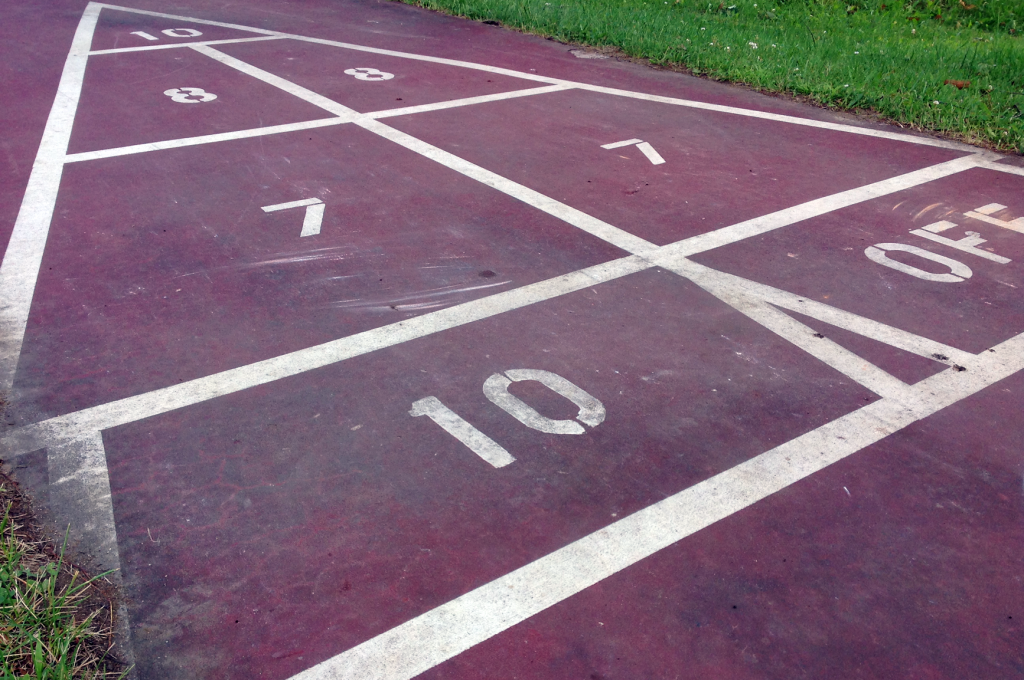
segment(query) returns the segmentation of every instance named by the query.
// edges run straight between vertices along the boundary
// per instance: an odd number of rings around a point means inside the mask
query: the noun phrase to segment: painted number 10
[[[187,28],[179,28],[175,29],[166,29],[161,31],[164,35],[175,38],[188,38],[201,36],[203,33],[195,29]],[[136,31],[131,33],[147,40],[154,41],[159,40],[159,38],[143,31]]]
[[[489,400],[528,427],[542,432],[554,434],[583,434],[586,430],[580,423],[595,427],[604,421],[607,412],[599,400],[563,377],[547,371],[531,369],[515,369],[506,371],[504,375],[496,373],[489,377],[483,385],[483,391]],[[435,397],[428,397],[414,402],[409,413],[415,417],[424,416],[428,417],[494,467],[504,467],[516,459],[505,449],[450,409]],[[580,409],[575,420],[558,420],[547,418],[508,391],[510,384],[521,381],[536,381],[572,402]]]

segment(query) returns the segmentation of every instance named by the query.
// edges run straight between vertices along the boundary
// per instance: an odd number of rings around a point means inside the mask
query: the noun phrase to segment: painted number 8
[[[170,97],[172,101],[179,103],[198,103],[211,101],[217,98],[217,95],[207,92],[200,88],[187,87],[185,88],[173,88],[165,91],[164,94]]]
[[[345,74],[354,76],[357,79],[367,81],[375,81],[388,80],[394,78],[394,74],[383,72],[373,68],[354,68],[343,71]]]

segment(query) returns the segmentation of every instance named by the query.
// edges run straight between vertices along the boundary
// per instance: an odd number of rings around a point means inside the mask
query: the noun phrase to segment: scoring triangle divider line
[[[28,316],[40,268],[60,184],[66,155],[82,89],[87,61],[102,4],[90,3],[85,10],[76,30],[27,185],[24,197],[0,269],[0,290],[5,291],[0,301],[0,392],[9,392],[12,387],[25,333]]]

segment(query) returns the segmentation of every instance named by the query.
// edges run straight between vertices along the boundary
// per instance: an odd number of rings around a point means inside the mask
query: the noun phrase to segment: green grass
[[[100,624],[99,618],[105,608],[89,598],[92,581],[64,562],[62,554],[53,559],[37,544],[26,540],[24,533],[11,519],[11,503],[4,499],[4,484],[0,482],[0,612],[0,680],[62,680],[124,677],[124,673],[118,673],[105,653],[110,643],[110,630]]]
[[[905,126],[938,132],[965,141],[1024,154],[1024,0],[911,0],[728,0],[724,2],[701,0],[403,0],[412,4],[474,19],[498,21],[505,26],[577,44],[618,48],[628,55],[660,65],[684,67],[699,75],[748,84],[761,90],[799,95],[833,108],[871,111]],[[963,90],[944,82],[948,80],[971,81]]]

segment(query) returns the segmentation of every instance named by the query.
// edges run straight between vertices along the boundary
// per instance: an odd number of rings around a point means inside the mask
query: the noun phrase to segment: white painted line
[[[357,114],[357,112],[336,102],[292,82],[219,51],[209,46],[192,43],[188,47],[223,64],[289,93],[309,103],[319,107],[337,116],[349,116]]]
[[[462,614],[473,619],[467,627],[445,625],[439,630],[430,629],[431,641],[415,634],[416,626],[434,613],[452,607],[450,603],[341,655],[360,658],[359,650],[369,651],[370,657],[383,650],[388,657],[369,661],[374,669],[387,671],[387,664],[398,664],[397,674],[379,675],[356,671],[352,677],[408,677],[405,669],[428,662],[416,674],[535,613],[677,540],[768,495],[837,460],[835,448],[840,458],[1001,378],[1018,369],[1023,355],[1024,343],[1019,336],[997,348],[998,359],[986,354],[977,358],[970,372],[948,371],[902,391],[900,400],[887,398],[788,443],[645,510],[499,580],[501,588],[478,588],[482,601],[463,610]],[[103,446],[97,431],[302,372],[473,321],[648,268],[655,260],[630,257],[461,305],[372,331],[168,388],[45,421],[11,432],[2,442],[15,455],[49,445],[53,451],[55,469],[78,455],[83,462],[77,474],[54,476],[53,485],[76,484],[78,480],[94,479],[99,466],[87,464]],[[628,240],[629,234],[500,177],[381,124],[363,120],[361,126],[380,134],[423,154],[488,184],[495,179],[508,183],[502,190],[553,214],[606,239]],[[190,45],[193,49],[287,91],[339,115],[354,113],[349,109],[287,81],[207,47]],[[732,231],[727,237],[735,240],[766,231],[764,223],[753,230],[748,227]],[[72,47],[51,116],[52,121],[68,76],[75,51]],[[848,205],[907,187],[888,179],[885,192],[844,203]],[[660,249],[638,238],[629,249],[651,254]],[[325,668],[325,675],[309,677],[343,677],[334,673],[338,667],[337,658],[316,668]],[[59,163],[44,227],[47,231],[60,175]],[[827,459],[814,457],[813,450],[821,443],[833,448]],[[806,213],[781,211],[791,223],[820,213]],[[835,431],[861,433],[859,444],[849,442],[850,436],[832,436]],[[100,5],[89,5],[76,33],[75,45],[91,10]],[[394,653],[411,640],[415,648],[410,655]],[[525,586],[510,595],[503,587],[508,583]],[[75,103],[81,90],[81,68],[74,89]],[[64,159],[68,135],[63,136],[63,149],[54,158]],[[40,266],[37,260],[31,273],[32,289]],[[73,106],[66,121],[67,135],[75,112]],[[90,484],[89,498],[97,497],[96,484]],[[572,561],[582,545],[584,559]],[[978,165],[977,160],[947,174]],[[412,629],[415,635],[404,637],[401,631]],[[45,239],[45,232],[38,247],[40,258]],[[353,670],[341,660],[342,672]],[[48,120],[44,143],[52,129]],[[676,256],[688,251],[684,248],[672,252]],[[1002,361],[1002,352],[1009,352],[1008,361]],[[107,491],[98,495],[109,499],[109,481]],[[86,52],[79,55],[83,69]],[[159,16],[170,16],[152,12],[139,12]],[[699,489],[710,490],[703,498]],[[41,143],[37,166],[44,149]],[[19,346],[25,329],[22,322]],[[931,180],[916,178],[915,184]],[[535,564],[540,573],[529,571]],[[924,143],[915,138],[902,140]],[[12,253],[9,248],[4,267]]]
[[[462,174],[532,206],[629,252],[640,254],[655,251],[658,247],[643,239],[490,171],[377,121],[360,119],[355,124]]]
[[[783,210],[659,248],[645,249],[652,244],[642,240],[644,257],[631,256],[566,275],[320,345],[184,383],[65,415],[13,430],[0,441],[0,446],[12,457],[47,446],[47,442],[71,440],[80,432],[106,429],[297,374],[406,341],[551,298],[659,265],[673,271],[683,265],[681,258],[799,222],[810,217],[918,185],[974,167],[978,157],[966,157]],[[945,345],[753,282],[747,284],[767,301],[919,354],[939,353],[962,365],[977,357]],[[539,203],[561,219],[563,207],[571,225],[578,211],[545,197]],[[386,131],[402,134],[378,123]],[[602,230],[596,227],[591,233],[600,234]],[[419,141],[409,137],[414,147]]]
[[[986,169],[989,169],[1024,176],[1024,167],[1007,165],[997,162],[990,162],[983,165]]]
[[[309,198],[283,203],[264,206],[260,209],[267,213],[299,207],[309,206],[323,203],[319,198]]]
[[[966,156],[853,189],[811,201],[714,231],[689,238],[663,248],[657,254],[657,258],[686,257],[755,236],[808,219],[958,173],[978,166],[986,157],[985,152],[970,156]]]
[[[67,155],[64,159],[66,163],[86,161],[213,143],[285,133],[348,123],[358,119],[376,119],[407,115],[445,109],[567,90],[570,86],[554,85],[480,96],[409,107],[335,117],[304,122],[286,124],[149,143]]]
[[[418,400],[413,404],[408,414],[414,417],[427,416],[486,462],[496,468],[504,467],[514,462],[515,458],[505,449],[460,416],[447,407],[434,396]]]
[[[635,253],[649,252],[658,248],[654,244],[575,209],[425,142],[375,120],[356,116],[351,122],[361,127],[447,167],[556,217],[625,250]],[[198,51],[242,72],[252,76],[338,115],[356,112],[314,92],[208,47],[193,47]]]
[[[492,102],[516,98],[563,91],[574,88],[570,85],[548,85],[541,87],[524,89],[447,101],[362,114],[359,119],[377,119],[436,111],[451,108]]]
[[[102,432],[81,432],[78,439],[54,444],[47,448],[48,486],[50,523],[59,531],[68,530],[69,549],[82,551],[89,554],[101,572],[112,572],[103,577],[119,586],[123,581],[108,471]],[[123,602],[119,606],[115,636],[118,656],[129,665],[134,663],[127,607]]]
[[[821,121],[780,114],[769,113],[756,110],[648,94],[576,82],[576,88],[600,93],[672,105],[735,115],[858,135],[974,153],[978,152],[977,148],[962,143],[877,129]]]
[[[66,153],[80,96],[87,59],[100,9],[98,5],[91,3],[85,9],[74,36],[18,214],[0,269],[0,394],[11,390],[20,354],[28,317],[59,188]]]
[[[974,371],[960,372],[948,369],[909,388],[905,400],[883,399],[833,421],[650,506],[298,674],[291,680],[408,680],[695,533],[758,502],[924,418],[1024,369],[1024,334],[1008,340],[981,357]]]
[[[43,421],[8,432],[0,442],[0,449],[7,460],[48,446],[77,438],[88,432],[100,431],[326,366],[369,353],[580,290],[650,268],[651,264],[634,255],[616,260],[381,327],[319,345],[179,384]]]
[[[691,280],[699,286],[732,307],[854,381],[883,397],[902,398],[908,388],[905,383],[851,351],[827,338],[816,335],[814,330],[772,306],[741,284],[739,277],[733,277],[689,261],[677,260],[671,270]]]
[[[247,26],[183,16],[138,9],[105,3],[89,3],[101,9],[105,8],[144,15],[170,19],[177,19],[190,22],[222,27],[267,35],[285,35],[278,32]]]
[[[656,165],[665,163],[664,158],[654,149],[652,145],[647,142],[642,142],[637,144],[637,148],[649,159],[652,164]]]
[[[190,47],[196,45],[214,45],[253,42],[284,39],[284,36],[271,35],[273,36],[265,36],[249,38],[224,39],[220,40],[200,41],[189,43],[170,43],[158,45],[146,45],[134,47],[116,48],[91,51],[89,56],[160,50]]]
[[[705,110],[768,120],[903,142],[975,153],[977,149],[961,143],[907,134],[843,124],[832,123],[754,110],[636,92],[576,82],[470,62],[364,46],[324,39],[198,19],[194,18],[105,4],[101,6],[148,15],[240,29],[373,54],[378,54],[420,61],[454,66],[556,85],[563,85],[595,92]],[[1024,174],[1024,170],[1001,166],[994,169]]]
[[[80,438],[47,447],[47,458],[49,482],[50,510],[54,524],[63,531],[70,524],[70,537],[74,545],[88,546],[88,551],[102,571],[120,568],[120,562],[104,446],[101,432],[81,433]],[[120,574],[115,574],[111,580],[120,583]]]
[[[514,77],[556,84],[570,85],[576,88],[617,96],[634,98],[674,105],[774,121],[891,140],[968,152],[977,152],[976,148],[960,143],[920,136],[841,124],[832,123],[754,110],[642,93],[541,76],[534,74],[468,62],[370,47],[291,34],[281,34],[294,39],[364,52],[461,67]]]
[[[271,135],[337,125],[351,122],[352,116],[336,117],[250,129],[156,142],[71,154],[65,157],[65,163],[80,162],[164,150]]]
[[[601,148],[606,149],[613,149],[631,145],[638,144],[643,141],[639,139],[630,139],[624,141],[601,145]]]
[[[784,309],[790,310],[919,356],[951,365],[971,367],[976,355],[858,315],[792,293],[713,269],[684,258],[673,258],[669,260],[657,260],[664,268],[695,281],[714,281],[717,287],[736,291],[738,295],[754,298]]]

